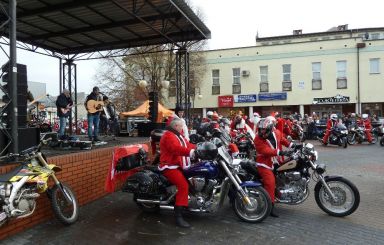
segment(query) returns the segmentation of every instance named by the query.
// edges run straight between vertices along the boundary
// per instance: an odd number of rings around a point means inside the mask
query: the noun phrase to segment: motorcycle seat
[[[0,175],[0,182],[7,182],[13,177],[18,174],[18,173],[23,167],[23,165],[19,165],[21,166],[18,166],[11,170],[10,172]]]
[[[157,174],[163,183],[167,186],[171,185],[168,180],[161,172],[158,168],[157,166],[146,165],[144,168],[146,170],[152,171],[152,172]]]

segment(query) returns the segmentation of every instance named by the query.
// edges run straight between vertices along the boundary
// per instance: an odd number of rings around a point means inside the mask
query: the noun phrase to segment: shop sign
[[[343,96],[339,94],[333,97],[315,98],[313,100],[313,104],[326,104],[343,103],[348,103],[350,100],[351,99],[347,96]]]
[[[287,93],[285,92],[281,92],[283,93],[259,93],[258,97],[259,101],[263,101],[280,100],[287,100]]]
[[[233,107],[234,103],[234,98],[231,94],[230,96],[218,96],[218,107]]]
[[[245,103],[256,102],[257,100],[257,95],[255,94],[250,94],[248,95],[239,95],[235,97],[235,103]]]

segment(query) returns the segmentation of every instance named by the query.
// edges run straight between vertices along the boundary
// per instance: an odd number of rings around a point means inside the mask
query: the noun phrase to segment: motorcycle
[[[252,181],[242,182],[238,176],[240,165],[240,161],[232,158],[229,154],[227,149],[220,139],[214,138],[209,142],[199,143],[196,150],[196,155],[200,160],[188,169],[184,170],[184,174],[188,182],[189,186],[188,210],[194,212],[216,212],[221,208],[227,196],[229,196],[234,211],[239,218],[244,221],[254,223],[260,222],[270,215],[271,207],[271,201],[269,196],[259,181]],[[136,203],[142,210],[151,212],[163,209],[173,209],[177,190],[175,186],[171,185],[167,180],[155,166],[147,166],[142,170],[127,178],[122,190],[129,193],[133,193],[133,198]],[[205,154],[203,149],[205,144],[209,144],[211,154]]]
[[[347,135],[348,135],[348,131],[344,124],[338,124],[337,126],[332,128],[331,131],[331,133],[328,139],[328,142],[324,143],[321,137],[319,140],[325,147],[328,144],[343,146],[343,148],[347,148],[348,144]]]
[[[317,204],[323,211],[332,216],[343,217],[352,214],[358,208],[360,201],[360,195],[356,186],[348,180],[340,176],[324,176],[326,169],[326,165],[314,163],[318,160],[318,154],[311,143],[306,143],[299,148],[292,152],[291,156],[281,165],[274,168],[274,172],[276,180],[276,202],[284,204],[295,205],[303,203],[309,197],[309,183],[311,179],[317,181],[314,189],[315,199]],[[242,163],[242,167],[246,172],[248,180],[256,180],[260,179],[257,170],[256,163],[248,161]]]
[[[304,142],[306,139],[303,128],[301,127],[297,121],[298,120],[294,120],[293,123],[292,127],[291,136],[292,140],[299,140],[300,142]]]
[[[367,141],[369,141],[368,140],[365,133],[365,129],[366,128],[355,125],[349,128],[349,130],[347,138],[348,144],[353,145],[357,142],[360,143]],[[372,143],[375,144],[378,140],[378,133],[377,128],[372,128],[371,131],[372,139]]]
[[[70,188],[59,181],[54,173],[61,171],[61,168],[52,164],[48,164],[45,157],[41,152],[41,147],[49,142],[49,140],[42,140],[40,144],[22,151],[18,154],[10,154],[0,157],[0,161],[11,162],[18,161],[20,165],[15,168],[8,173],[0,175],[0,227],[9,220],[14,219],[24,218],[33,214],[36,208],[36,201],[39,196],[45,192],[50,200],[52,206],[53,212],[58,220],[67,225],[73,224],[77,221],[79,213],[79,206],[75,194]],[[53,179],[53,186],[48,186],[48,181]]]

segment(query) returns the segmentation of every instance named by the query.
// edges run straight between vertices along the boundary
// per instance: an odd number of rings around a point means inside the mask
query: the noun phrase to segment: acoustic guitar
[[[87,103],[87,109],[88,113],[92,113],[91,114],[95,113],[99,111],[102,111],[103,109],[104,102],[103,101],[89,100]]]

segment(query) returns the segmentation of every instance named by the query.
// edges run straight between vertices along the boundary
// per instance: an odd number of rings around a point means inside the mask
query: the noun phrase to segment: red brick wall
[[[69,186],[75,193],[77,197],[79,205],[81,206],[98,199],[108,194],[105,190],[105,181],[112,158],[113,147],[109,147],[90,151],[49,157],[47,162],[55,164],[61,167],[62,171],[57,173],[58,179]],[[37,202],[37,207],[34,214],[26,218],[11,221],[0,227],[0,240],[42,222],[53,218],[53,214],[49,200],[45,194],[43,193]],[[5,166],[0,166],[0,174],[5,173],[14,168],[15,165],[9,165]]]

